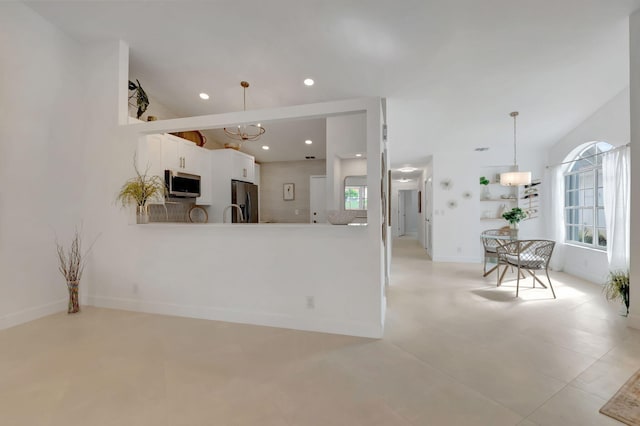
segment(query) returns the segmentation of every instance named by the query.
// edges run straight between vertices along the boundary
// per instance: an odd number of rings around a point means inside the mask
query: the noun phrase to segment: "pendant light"
[[[258,124],[240,125],[234,128],[229,128],[225,127],[223,130],[227,136],[233,139],[243,141],[254,141],[259,139],[266,131],[259,122]],[[241,81],[240,85],[243,89],[243,111],[246,111],[246,90],[249,86],[248,81]]]
[[[506,186],[516,186],[527,185],[531,183],[531,172],[519,172],[517,163],[516,138],[516,119],[520,112],[515,111],[510,113],[510,116],[513,117],[514,123],[514,160],[513,169],[511,172],[501,173],[500,176],[500,184]]]

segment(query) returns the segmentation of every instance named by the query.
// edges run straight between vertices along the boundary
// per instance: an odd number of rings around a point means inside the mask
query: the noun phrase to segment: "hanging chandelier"
[[[226,127],[223,130],[227,136],[233,139],[243,141],[253,141],[258,140],[266,131],[259,122],[258,124],[245,124],[230,128]],[[248,81],[241,81],[240,85],[243,89],[243,111],[246,111],[246,90],[249,86]]]
[[[513,117],[514,123],[514,160],[513,169],[511,172],[501,173],[500,176],[500,184],[506,186],[516,186],[527,185],[531,183],[531,172],[520,172],[518,168],[517,162],[516,151],[516,119],[520,112],[515,111],[510,113],[510,116]]]

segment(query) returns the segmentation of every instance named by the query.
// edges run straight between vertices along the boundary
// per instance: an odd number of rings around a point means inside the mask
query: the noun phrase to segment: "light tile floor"
[[[549,290],[522,288],[520,299],[515,299],[512,281],[496,289],[493,277],[481,278],[480,265],[456,264],[432,264],[414,240],[395,240],[391,286],[388,291],[388,312],[384,339],[378,340],[93,308],[88,307],[78,316],[58,314],[0,332],[0,426],[109,425],[197,426],[204,425],[368,425],[611,425],[618,424],[597,411],[640,365],[640,332],[627,328],[619,306],[605,302],[599,287],[561,273],[552,274],[558,299],[553,301]]]

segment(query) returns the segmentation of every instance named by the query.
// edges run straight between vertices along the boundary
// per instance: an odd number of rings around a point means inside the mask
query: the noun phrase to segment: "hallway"
[[[598,287],[561,274],[553,274],[558,300],[551,299],[547,290],[524,290],[521,300],[515,300],[512,286],[496,289],[491,278],[481,279],[480,264],[432,264],[414,239],[394,240],[393,280],[388,292],[387,326],[384,339],[379,340],[86,307],[80,315],[57,314],[0,332],[0,423],[7,426],[30,425],[114,425],[192,426],[211,425],[360,426],[445,425],[558,425],[619,424],[599,414],[598,409],[637,368],[640,357],[640,333],[626,328],[616,306],[606,303]]]

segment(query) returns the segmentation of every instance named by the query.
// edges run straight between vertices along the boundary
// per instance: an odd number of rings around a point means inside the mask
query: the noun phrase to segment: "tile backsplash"
[[[150,222],[189,222],[188,213],[191,208],[196,204],[190,200],[181,200],[175,201],[171,201],[167,201],[164,205],[157,205],[153,204],[149,206]]]

